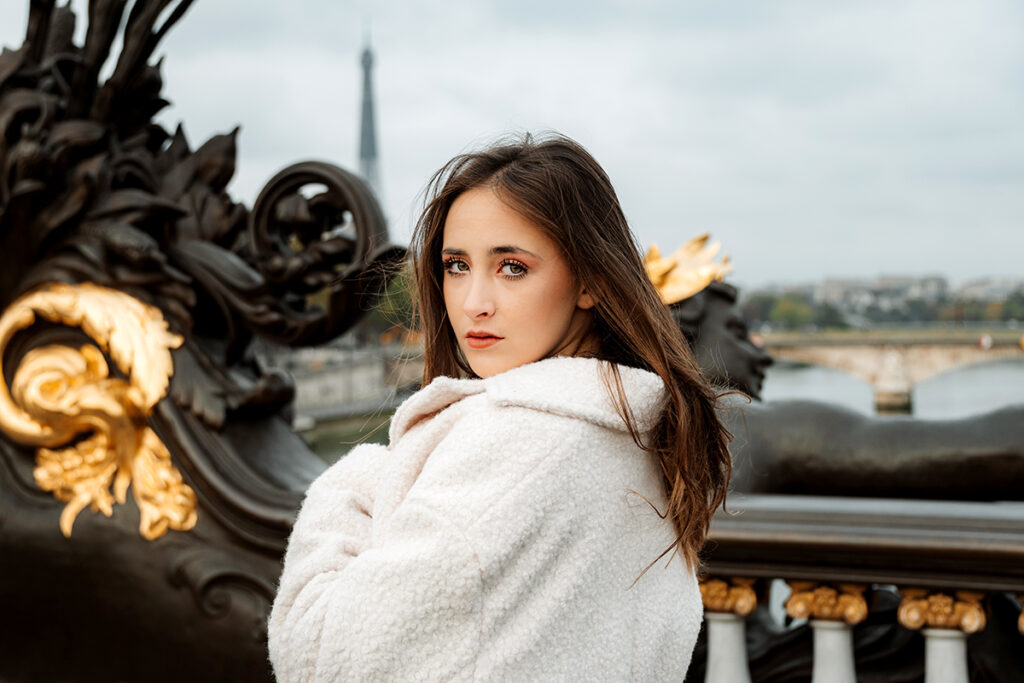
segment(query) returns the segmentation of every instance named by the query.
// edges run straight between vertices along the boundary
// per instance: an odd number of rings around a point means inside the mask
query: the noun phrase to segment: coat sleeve
[[[307,538],[309,531],[323,528],[324,520],[296,526],[291,544],[304,549],[302,553],[289,550],[281,585],[283,606],[275,605],[270,636],[272,661],[281,682],[332,680],[471,680],[480,649],[483,591],[482,564],[465,530],[485,518],[528,518],[532,504],[509,491],[535,496],[536,487],[520,486],[524,477],[544,476],[537,464],[556,455],[551,441],[513,432],[509,424],[489,411],[484,415],[460,420],[430,455],[408,494],[388,518],[375,521],[372,547],[346,560],[343,539],[325,534]],[[312,561],[317,543],[334,547],[338,562]],[[518,532],[505,529],[494,543],[514,549]]]
[[[349,562],[369,547],[372,531],[371,513],[384,447],[376,444],[365,444],[357,447],[327,470],[310,485],[290,538],[284,562],[285,566],[268,622],[268,639],[270,658],[279,681],[294,680],[290,662],[303,660],[301,645],[291,640],[293,630],[290,625],[302,608],[300,595],[306,587],[319,581],[318,575],[342,570]]]

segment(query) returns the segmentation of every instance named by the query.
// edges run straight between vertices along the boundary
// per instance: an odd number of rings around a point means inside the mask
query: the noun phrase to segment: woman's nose
[[[493,288],[485,278],[473,278],[469,284],[469,289],[463,306],[465,314],[472,318],[486,318],[494,314],[495,306]]]

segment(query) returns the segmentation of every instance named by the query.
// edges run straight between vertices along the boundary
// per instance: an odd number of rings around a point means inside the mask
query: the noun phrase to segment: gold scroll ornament
[[[121,292],[87,283],[78,285],[54,284],[29,292],[14,302],[0,318],[0,378],[4,351],[15,333],[33,325],[38,317],[62,325],[81,328],[98,346],[87,344],[78,349],[54,344],[26,352],[14,375],[10,388],[0,380],[0,429],[15,442],[37,447],[35,484],[66,503],[60,518],[60,531],[69,538],[77,515],[87,506],[110,517],[114,501],[124,505],[129,485],[140,512],[140,534],[150,541],[163,535],[168,529],[189,530],[196,524],[196,497],[172,463],[167,448],[145,422],[155,405],[166,394],[173,368],[170,349],[180,346],[183,338],[171,332],[158,309]],[[103,353],[107,353],[127,379],[112,377]]]
[[[942,629],[958,629],[968,634],[980,631],[986,626],[986,615],[981,603],[983,593],[956,591],[953,596],[942,593],[933,593],[924,589],[901,589],[903,599],[897,613],[899,623],[909,629],[918,629],[924,626]]]
[[[746,616],[753,612],[757,605],[757,596],[753,586],[757,579],[750,578],[734,578],[728,581],[716,578],[707,578],[700,581],[700,589],[703,605],[708,612],[731,613],[741,616]]]
[[[850,625],[858,624],[867,617],[868,609],[863,593],[866,587],[856,584],[839,584],[835,587],[827,585],[822,585],[809,581],[789,581],[792,592],[785,604],[786,613],[793,618],[808,618],[837,621],[843,621]]]

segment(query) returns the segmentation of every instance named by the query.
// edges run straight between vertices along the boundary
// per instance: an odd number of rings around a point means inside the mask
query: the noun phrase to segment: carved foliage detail
[[[933,593],[923,589],[902,589],[903,600],[898,611],[898,620],[905,628],[917,630],[925,626],[932,628],[959,629],[969,634],[980,631],[986,626],[986,615],[981,603],[984,594],[957,590],[953,596],[943,593]]]
[[[752,578],[734,578],[727,580],[715,578],[705,578],[700,583],[700,592],[705,609],[710,612],[733,613],[741,616],[745,616],[753,612],[757,605],[757,596],[753,586],[756,580]]]
[[[89,284],[74,286],[56,284],[23,295],[0,316],[0,355],[16,332],[32,326],[38,317],[54,323],[80,328],[98,345],[69,346],[51,345],[32,349],[20,360],[9,389],[0,381],[0,430],[14,441],[38,447],[34,475],[37,485],[67,504],[59,520],[62,533],[69,538],[76,516],[86,507],[111,517],[114,501],[123,505],[130,485],[140,512],[140,534],[151,541],[170,529],[188,530],[196,524],[196,496],[172,464],[167,448],[146,424],[146,418],[166,392],[173,369],[170,349],[181,345],[181,337],[170,332],[159,310],[121,292]],[[126,378],[112,376],[103,353],[108,354]]]
[[[809,618],[825,620],[843,621],[851,625],[858,624],[867,617],[868,607],[863,595],[865,586],[855,584],[839,584],[835,587],[808,581],[789,581],[792,592],[785,604],[786,613],[793,618]]]

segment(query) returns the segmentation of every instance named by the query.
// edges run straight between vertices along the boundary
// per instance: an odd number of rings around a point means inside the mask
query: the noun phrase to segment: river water
[[[914,387],[912,399],[914,417],[940,419],[967,417],[1013,404],[1024,404],[1024,357],[962,367],[923,381]],[[768,370],[762,394],[765,401],[793,399],[807,399],[836,403],[869,415],[874,413],[873,390],[869,384],[840,371],[819,366],[780,365],[771,366]]]

